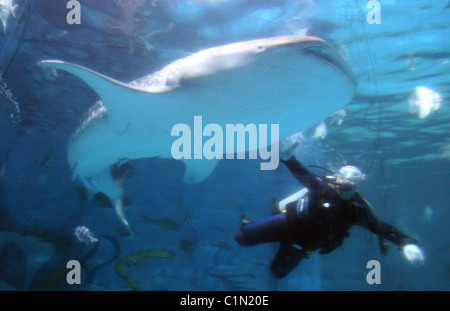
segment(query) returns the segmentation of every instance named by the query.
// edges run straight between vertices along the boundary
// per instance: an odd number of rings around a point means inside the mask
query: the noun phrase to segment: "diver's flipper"
[[[289,274],[300,262],[306,256],[304,250],[299,249],[292,244],[286,243],[281,243],[280,247],[271,265],[271,271],[273,275],[277,278],[282,278]]]

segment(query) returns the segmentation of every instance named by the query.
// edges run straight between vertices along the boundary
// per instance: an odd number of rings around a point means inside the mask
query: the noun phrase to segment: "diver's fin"
[[[303,259],[307,256],[305,251],[294,244],[290,244],[285,242],[280,244],[280,247],[275,257],[272,262],[271,267],[271,271],[273,275],[277,278],[283,278],[289,274],[300,262]]]
[[[215,159],[207,160],[209,159],[183,159],[183,161],[186,165],[186,170],[185,175],[183,180],[185,183],[192,184],[197,183],[203,180],[209,176],[216,166],[219,160]]]

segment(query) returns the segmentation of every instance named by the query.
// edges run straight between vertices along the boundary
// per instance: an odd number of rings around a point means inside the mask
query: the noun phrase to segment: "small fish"
[[[221,241],[217,243],[211,243],[212,246],[227,250],[230,250],[234,248],[229,244],[223,241]]]
[[[178,223],[175,222],[169,219],[164,217],[158,220],[151,219],[147,217],[143,216],[142,217],[142,221],[152,223],[160,227],[165,231],[178,229],[179,227]]]
[[[83,226],[79,226],[75,228],[74,233],[74,234],[78,240],[79,241],[84,243],[88,245],[94,244],[94,243],[98,242],[98,238],[97,240],[92,233],[87,227]]]
[[[191,219],[191,215],[187,214],[186,214],[182,222],[182,224],[188,225],[189,223],[190,225]]]
[[[198,244],[194,242],[187,240],[181,240],[180,242],[179,249],[188,254],[193,252],[198,246]]]
[[[50,153],[46,155],[44,159],[41,161],[40,166],[45,167],[51,167],[54,163],[54,156],[53,152],[50,152]]]
[[[189,224],[191,220],[191,216],[190,215],[186,213],[181,212],[177,214],[176,218],[176,222],[183,225],[187,225]]]

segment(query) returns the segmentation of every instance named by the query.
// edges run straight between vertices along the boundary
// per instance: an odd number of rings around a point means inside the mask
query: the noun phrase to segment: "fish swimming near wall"
[[[181,240],[178,249],[182,251],[187,254],[193,253],[198,246],[199,245],[195,242],[187,240]]]
[[[39,163],[40,166],[43,167],[49,168],[50,167],[54,164],[54,154],[53,152],[49,152]]]
[[[58,60],[39,61],[39,66],[64,70],[77,76],[95,90],[101,99],[90,110],[68,144],[68,159],[74,178],[79,179],[92,195],[100,191],[109,197],[124,225],[129,228],[123,209],[123,188],[114,181],[110,171],[113,165],[135,159],[157,157],[173,159],[171,148],[175,140],[171,133],[175,124],[184,124],[193,130],[194,116],[202,116],[203,122],[217,124],[223,128],[228,124],[279,125],[279,140],[315,125],[346,105],[351,100],[356,82],[350,68],[331,46],[319,38],[308,36],[282,36],[235,43],[203,50],[173,62],[157,72],[128,83],[123,83],[84,67]],[[204,180],[211,174],[218,162],[217,158],[203,159],[182,159],[186,166],[184,181],[188,183],[197,183]],[[235,149],[235,153],[250,151],[248,143],[242,150]],[[260,141],[257,148],[266,148],[269,143]],[[270,144],[278,142],[271,139]]]
[[[128,255],[123,258],[117,263],[115,268],[116,272],[127,284],[131,290],[137,291],[141,290],[139,286],[134,280],[127,276],[127,270],[131,267],[138,265],[145,259],[152,258],[167,258],[169,259],[174,257],[175,255],[174,253],[168,250],[158,249],[144,249],[137,251]]]
[[[172,220],[164,217],[160,219],[156,220],[157,219],[151,219],[147,217],[143,216],[142,217],[142,222],[151,223],[152,223],[160,227],[165,231],[178,229],[179,228],[179,224]]]

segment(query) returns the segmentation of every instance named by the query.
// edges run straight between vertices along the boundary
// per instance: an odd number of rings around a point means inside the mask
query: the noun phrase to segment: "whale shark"
[[[172,126],[181,123],[193,127],[194,116],[202,116],[204,122],[219,124],[224,127],[228,124],[279,124],[279,140],[317,124],[348,104],[353,96],[356,79],[350,67],[331,45],[318,37],[308,36],[280,36],[233,43],[202,50],[172,62],[160,70],[128,83],[122,82],[80,65],[57,60],[46,60],[38,62],[39,66],[63,70],[77,76],[96,92],[100,98],[88,112],[68,143],[68,159],[74,178],[80,180],[91,195],[101,192],[109,198],[123,224],[131,230],[123,209],[124,192],[122,179],[112,175],[111,169],[119,167],[130,160],[156,157],[172,159],[171,146],[175,139],[171,134]],[[183,181],[187,183],[197,183],[206,179],[217,165],[219,159],[180,159],[187,165]],[[250,151],[247,145],[237,152]],[[258,148],[264,147],[264,143],[260,144]]]

